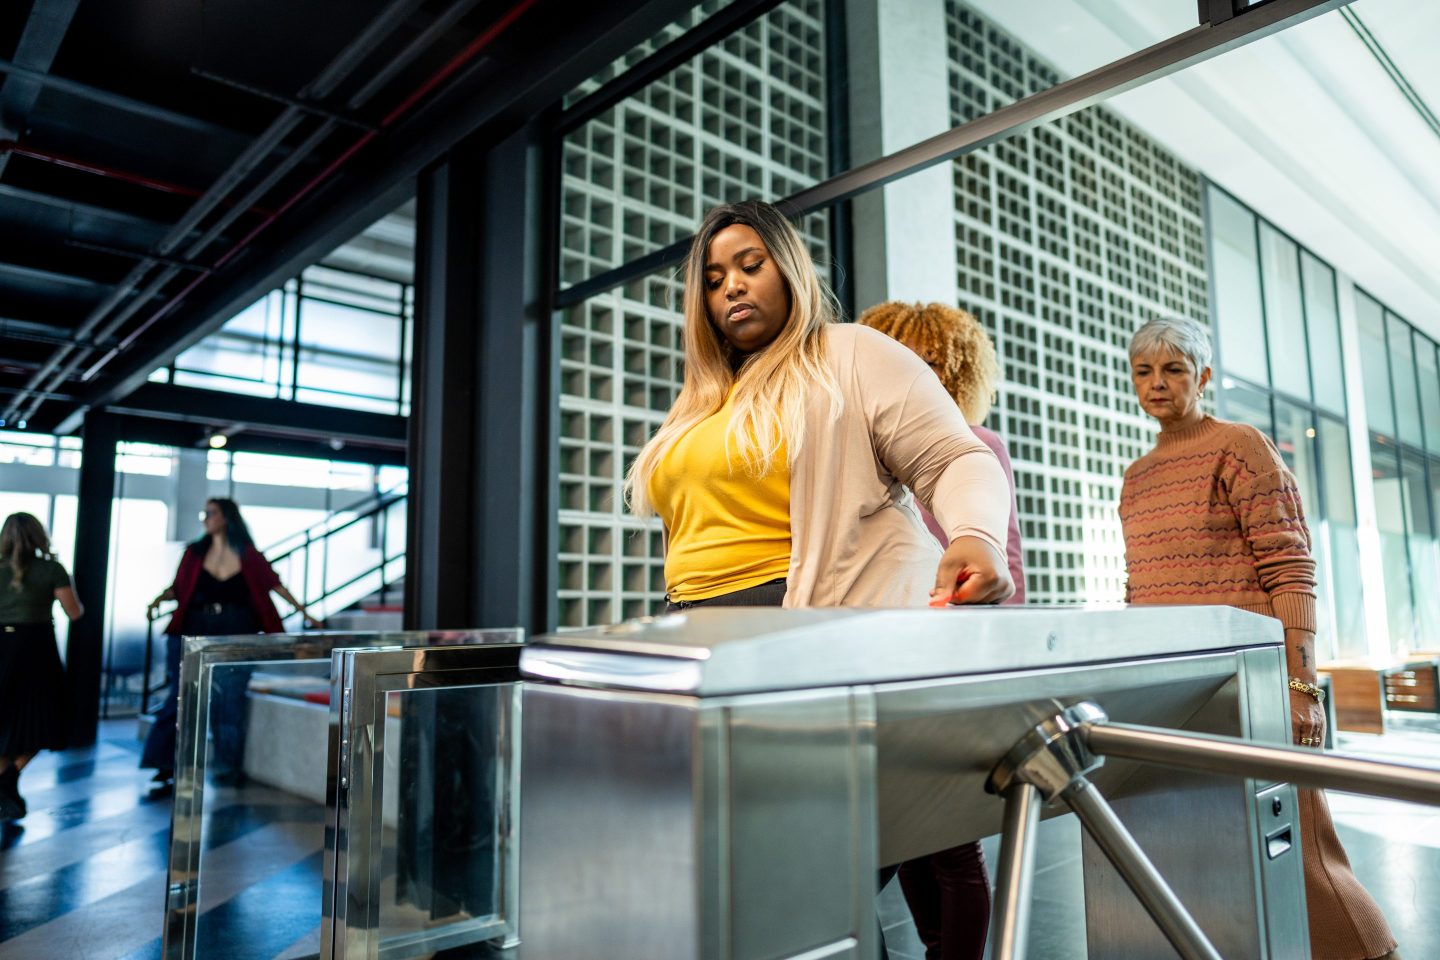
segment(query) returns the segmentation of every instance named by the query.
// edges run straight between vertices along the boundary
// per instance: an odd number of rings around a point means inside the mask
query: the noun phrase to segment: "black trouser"
[[[691,608],[702,607],[777,607],[782,606],[787,587],[785,578],[780,578],[769,582],[731,593],[696,601],[669,601],[667,597],[666,613],[680,612]]]
[[[220,672],[218,688],[211,691],[211,727],[216,743],[216,760],[228,770],[239,770],[243,761],[244,712],[246,705],[245,692],[252,669],[229,668]],[[170,686],[165,702],[155,715],[155,723],[146,739],[140,763],[141,768],[173,770],[176,765],[178,698],[183,647],[181,634],[167,634],[167,672]],[[187,612],[183,636],[222,636],[258,632],[258,618],[249,606],[196,606]]]

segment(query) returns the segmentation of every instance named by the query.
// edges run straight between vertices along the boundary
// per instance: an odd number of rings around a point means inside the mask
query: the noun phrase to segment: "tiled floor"
[[[106,723],[96,747],[38,757],[21,782],[32,812],[25,820],[0,830],[0,960],[159,960],[169,831],[169,803],[146,800],[148,774],[136,768],[138,749],[132,721]],[[205,830],[209,882],[202,888],[201,957],[228,960],[294,960],[317,955],[322,827],[315,806],[278,792],[247,789],[243,808],[217,793]],[[1440,810],[1331,794],[1331,807],[1357,873],[1385,909],[1407,959],[1440,958]],[[1081,882],[1079,832],[1072,816],[1043,823],[1030,956],[1042,960],[1079,960],[1085,956],[1083,910],[1073,894]],[[1339,748],[1348,752],[1440,767],[1440,720],[1396,722],[1386,737],[1342,736]],[[881,895],[880,908],[892,960],[919,960],[924,956],[895,883]],[[994,839],[984,844],[992,864],[997,853]]]

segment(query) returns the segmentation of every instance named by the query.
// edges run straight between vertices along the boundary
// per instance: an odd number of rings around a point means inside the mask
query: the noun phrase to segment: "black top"
[[[207,570],[202,568],[198,578],[191,602],[194,605],[213,605],[251,607],[251,597],[242,573],[238,572],[224,580],[218,580]]]
[[[52,621],[51,611],[57,589],[71,585],[70,577],[61,564],[51,559],[41,559],[37,557],[28,563],[18,590],[13,585],[13,572],[9,562],[0,563],[0,624],[48,623]]]

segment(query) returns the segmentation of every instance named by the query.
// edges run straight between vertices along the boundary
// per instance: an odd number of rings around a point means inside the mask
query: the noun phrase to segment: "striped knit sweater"
[[[1126,546],[1127,602],[1139,604],[1222,604],[1277,617],[1286,628],[1315,631],[1315,567],[1296,482],[1270,441],[1254,427],[1208,417],[1194,426],[1158,436],[1156,447],[1126,470],[1119,508]]]

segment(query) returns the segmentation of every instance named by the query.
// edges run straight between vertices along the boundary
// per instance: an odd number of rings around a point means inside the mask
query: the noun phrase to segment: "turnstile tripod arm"
[[[1325,789],[1440,806],[1440,770],[1317,752],[1306,748],[1265,745],[1230,737],[1174,731],[1124,723],[1096,722],[1080,727],[1086,742],[1093,754],[1229,775],[1288,782],[1300,787]]]
[[[1040,815],[1044,802],[1039,790],[1028,782],[1016,781],[1005,792],[1006,805],[995,890],[994,921],[995,933],[992,948],[992,960],[1026,960],[1032,886],[1037,835]]]

